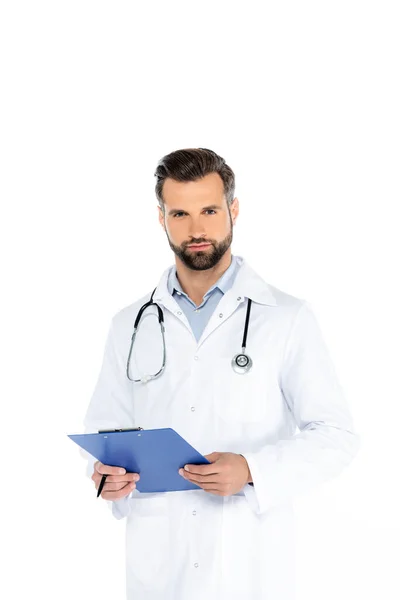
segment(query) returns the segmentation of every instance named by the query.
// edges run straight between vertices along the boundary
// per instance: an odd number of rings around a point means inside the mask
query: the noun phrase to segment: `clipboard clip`
[[[139,427],[138,428],[116,429],[103,430],[99,430],[98,433],[104,433],[119,432],[136,431],[143,430],[143,428]]]

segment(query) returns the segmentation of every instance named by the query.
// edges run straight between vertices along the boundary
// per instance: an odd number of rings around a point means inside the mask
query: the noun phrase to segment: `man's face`
[[[220,260],[229,248],[232,242],[232,232],[238,213],[238,201],[236,197],[229,209],[224,196],[223,182],[218,173],[211,173],[199,180],[192,182],[177,182],[170,178],[165,179],[163,190],[163,195],[165,207],[165,217],[159,206],[159,220],[166,233],[170,247],[178,258],[190,269],[199,271],[213,268]],[[209,244],[203,248],[189,248],[194,244],[205,244]]]

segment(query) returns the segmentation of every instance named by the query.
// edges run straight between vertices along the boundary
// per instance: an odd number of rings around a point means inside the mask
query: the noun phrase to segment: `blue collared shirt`
[[[236,257],[232,255],[231,263],[229,267],[220,278],[207,292],[204,296],[202,302],[198,307],[194,303],[182,289],[177,278],[176,266],[171,268],[168,278],[168,288],[169,292],[174,298],[186,316],[192,329],[197,341],[199,340],[208,322],[220,300],[226,291],[232,287],[236,275],[240,267]]]

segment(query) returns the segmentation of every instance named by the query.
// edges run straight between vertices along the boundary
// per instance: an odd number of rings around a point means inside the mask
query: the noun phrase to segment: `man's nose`
[[[193,219],[190,225],[189,230],[189,236],[195,240],[201,240],[205,238],[206,234],[206,232],[203,224],[198,219],[197,221]]]

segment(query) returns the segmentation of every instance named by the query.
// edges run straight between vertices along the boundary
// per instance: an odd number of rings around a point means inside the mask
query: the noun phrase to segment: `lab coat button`
[[[192,514],[195,516],[196,514],[196,510],[193,510]]]
[[[194,563],[194,567],[197,568],[199,566],[198,563]]]
[[[198,355],[194,356],[194,360],[198,360],[200,358],[197,356]]]
[[[223,317],[223,313],[220,313],[219,316],[221,319]]]
[[[179,315],[182,315],[182,312],[181,311],[177,311],[178,316]]]
[[[192,406],[191,409],[192,413],[193,412],[195,411],[195,407]]]
[[[239,297],[238,296],[237,301],[240,301],[241,299],[241,297]]]

